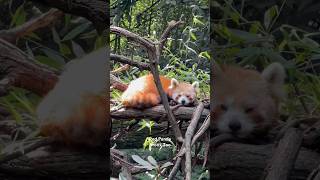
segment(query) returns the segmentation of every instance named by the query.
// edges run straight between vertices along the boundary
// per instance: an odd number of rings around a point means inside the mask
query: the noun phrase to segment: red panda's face
[[[183,105],[187,106],[192,104],[195,102],[197,93],[199,87],[199,83],[197,82],[195,82],[192,84],[182,82],[178,82],[176,79],[172,79],[171,82],[171,84],[169,88],[171,89],[171,98],[176,102]]]
[[[213,94],[213,100],[214,100],[212,109],[213,111],[212,124],[214,129],[219,133],[230,133],[240,137],[246,137],[256,132],[264,132],[274,125],[278,114],[278,102],[283,94],[281,85],[282,86],[284,79],[284,71],[281,65],[277,64],[272,64],[264,70],[262,74],[252,70],[246,70],[241,68],[231,67],[223,67],[220,69],[215,69],[214,75]]]

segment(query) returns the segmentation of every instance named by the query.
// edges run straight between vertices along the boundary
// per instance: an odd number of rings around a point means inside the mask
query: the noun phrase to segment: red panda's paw
[[[178,104],[178,103],[173,100],[170,100],[169,104],[170,106],[174,106]]]

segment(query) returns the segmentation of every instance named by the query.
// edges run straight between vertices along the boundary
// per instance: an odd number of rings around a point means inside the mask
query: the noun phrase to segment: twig
[[[198,131],[193,138],[191,143],[191,147],[193,146],[198,139],[200,137],[206,132],[210,125],[210,116],[208,115],[205,121],[199,129]],[[182,157],[185,153],[186,151],[185,146],[181,146],[183,147],[176,156],[176,162],[174,167],[175,167],[179,168],[181,163]],[[174,177],[177,171],[177,169],[173,168],[170,173],[169,179]]]
[[[182,159],[181,157],[178,157],[173,168],[170,173],[168,177],[168,180],[172,180],[175,176],[177,172],[179,169]]]
[[[111,74],[116,75],[117,75],[123,72],[124,71],[129,71],[127,70],[131,67],[130,66],[129,64],[126,64],[110,72]]]
[[[163,33],[160,38],[159,51],[160,52],[159,55],[163,49],[163,47],[172,30],[173,29],[180,25],[184,23],[182,20],[176,21],[173,20],[169,22],[167,27]]]
[[[198,122],[201,116],[204,107],[203,103],[199,103],[191,121],[189,125],[185,134],[185,140],[184,142],[186,151],[185,156],[186,159],[185,164],[186,164],[185,169],[186,176],[185,179],[187,180],[191,180],[191,176],[192,168],[191,169],[192,164],[191,159],[192,159],[191,152],[191,143],[192,137],[194,133],[196,128],[197,128]]]
[[[49,145],[53,142],[53,140],[48,138],[43,138],[30,145],[25,146],[23,150],[19,149],[13,152],[8,153],[0,155],[0,164],[5,163],[9,161],[17,158],[34,150],[41,147]]]
[[[110,74],[110,83],[112,86],[114,88],[118,90],[123,92],[124,91],[127,89],[128,85],[123,83],[122,81],[112,74]]]

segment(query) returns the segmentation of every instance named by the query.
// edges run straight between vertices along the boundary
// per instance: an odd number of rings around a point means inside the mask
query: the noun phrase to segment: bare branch
[[[84,17],[91,21],[98,31],[99,32],[101,32],[105,30],[109,27],[110,22],[109,17],[109,3],[108,1],[104,1],[94,0],[96,1],[88,0],[31,0],[35,2],[36,2],[52,7],[59,9],[64,12],[79,16]]]
[[[49,145],[53,142],[52,139],[44,138],[39,140],[38,140],[33,143],[29,145],[26,145],[22,151],[20,147],[14,151],[9,153],[1,154],[0,157],[0,164],[5,163],[8,161],[15,159],[21,156],[41,147],[43,147]]]
[[[45,65],[38,63],[32,59],[25,53],[15,46],[4,40],[0,39],[0,73],[6,75],[5,77],[7,82],[6,86],[13,86],[23,88],[31,91],[40,95],[45,95],[48,91],[52,89],[58,79],[58,72],[52,69]]]
[[[122,108],[118,110],[110,112],[111,117],[115,119],[122,120],[143,119],[148,118],[156,120],[160,120],[163,117],[167,116],[167,111],[163,108],[162,104],[154,107],[141,110],[137,109],[128,109]],[[180,120],[190,120],[195,109],[194,107],[180,107],[174,111],[173,114]],[[209,109],[204,109],[201,115],[201,119],[205,119],[209,113]]]
[[[298,129],[294,128],[290,128],[276,146],[277,146],[269,163],[265,170],[265,175],[263,179],[270,180],[281,180],[288,179],[290,173],[294,166],[295,162],[296,159],[299,152],[302,141],[302,131]]]
[[[184,24],[184,22],[180,20],[179,21],[175,21],[173,20],[169,22],[167,27],[163,33],[160,38],[159,53],[160,55],[161,53],[164,45],[172,30],[178,26],[182,24]]]
[[[45,27],[59,19],[63,14],[63,12],[56,9],[50,9],[48,12],[44,13],[38,17],[35,18],[23,24],[12,29],[6,30],[1,30],[0,33],[0,38],[1,38],[11,43],[15,44],[18,39],[24,36],[28,35],[32,33],[38,29]]]
[[[196,128],[197,128],[198,122],[204,109],[204,107],[203,103],[199,103],[195,111],[192,119],[189,125],[185,134],[185,140],[184,142],[186,151],[185,156],[186,159],[185,164],[186,164],[185,169],[186,176],[185,179],[187,180],[191,180],[191,171],[192,173],[191,162],[192,157],[191,154],[191,143],[192,137],[194,133]]]
[[[144,70],[149,70],[150,68],[148,64],[146,63],[135,61],[132,60],[124,56],[119,55],[111,53],[110,55],[110,59],[121,63],[128,64],[132,66],[138,67],[139,69]]]
[[[126,37],[127,39],[138,44],[143,47],[147,49],[150,49],[154,50],[154,43],[149,40],[129,31],[120,27],[112,26],[110,28],[110,32]]]

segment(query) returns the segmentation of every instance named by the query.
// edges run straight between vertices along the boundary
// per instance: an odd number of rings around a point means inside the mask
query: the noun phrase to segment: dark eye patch
[[[250,107],[245,109],[245,113],[250,113],[254,111],[254,107]]]
[[[220,108],[224,111],[227,111],[228,109],[228,107],[224,104],[220,104]]]

